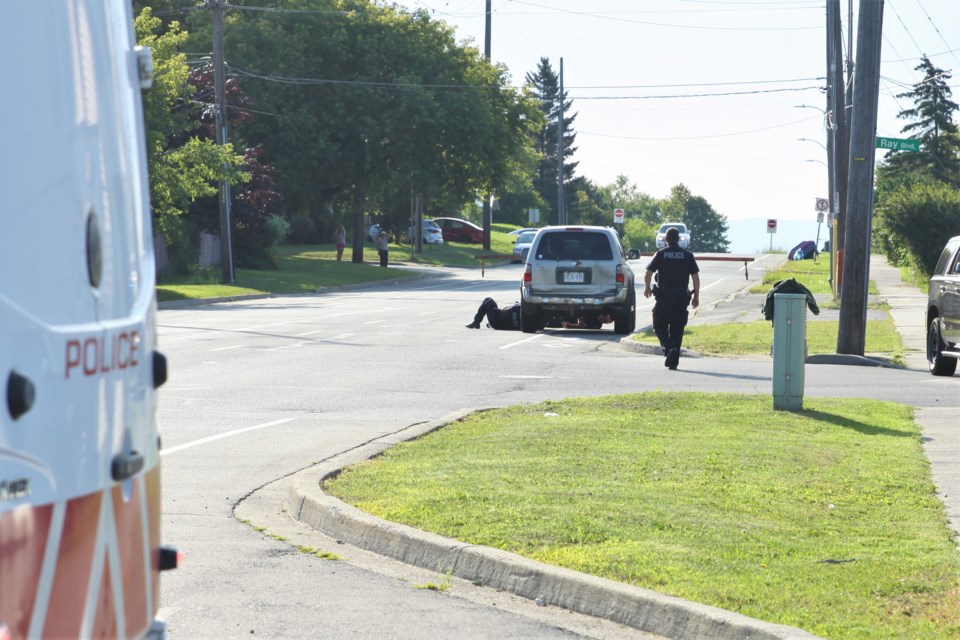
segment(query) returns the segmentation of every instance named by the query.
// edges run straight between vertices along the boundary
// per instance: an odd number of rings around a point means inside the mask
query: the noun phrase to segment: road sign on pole
[[[876,137],[876,147],[881,149],[914,152],[919,152],[919,140],[911,139],[901,139],[881,137]]]
[[[776,233],[777,229],[777,219],[767,219],[767,229],[770,234]]]
[[[821,213],[828,211],[829,207],[829,201],[825,198],[816,198],[816,211]]]
[[[624,220],[624,211],[621,207],[614,210],[614,224],[623,224]]]

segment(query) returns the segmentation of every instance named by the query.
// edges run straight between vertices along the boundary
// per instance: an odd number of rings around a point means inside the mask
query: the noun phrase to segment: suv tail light
[[[528,284],[532,283],[532,267],[530,264],[526,264],[524,272],[522,278],[522,284]]]
[[[621,266],[619,263],[616,268],[616,281],[617,285],[621,285],[621,286],[625,284],[625,278],[622,264]]]

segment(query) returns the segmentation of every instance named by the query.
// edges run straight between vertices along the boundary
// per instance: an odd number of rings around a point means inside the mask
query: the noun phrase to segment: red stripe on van
[[[28,635],[30,621],[33,611],[53,509],[52,504],[36,507],[24,505],[0,514],[0,622],[8,625],[11,638],[24,638]]]
[[[124,503],[121,486],[115,486],[112,491],[112,498],[117,532],[123,589],[123,600],[126,627],[125,632],[126,637],[136,637],[146,632],[148,625],[147,615],[146,588],[150,567],[145,564],[145,539],[141,518],[143,506],[140,499],[139,483],[143,481],[139,478],[134,480],[130,500]]]
[[[65,515],[62,538],[44,630],[44,637],[76,637],[80,632],[97,534],[102,495],[101,491],[68,501]]]

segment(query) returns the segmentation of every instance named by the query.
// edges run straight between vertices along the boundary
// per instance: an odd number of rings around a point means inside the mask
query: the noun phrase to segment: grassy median
[[[328,483],[325,490],[374,515],[467,542],[500,548],[546,562],[800,628],[831,638],[960,638],[960,557],[935,492],[910,408],[882,401],[806,399],[803,412],[774,412],[770,397],[721,394],[670,394],[657,392],[546,403],[482,412],[349,469]]]
[[[370,242],[364,246],[364,263],[352,263],[352,246],[346,248],[342,261],[338,263],[334,245],[282,246],[276,250],[278,268],[274,270],[260,270],[237,268],[235,272],[236,283],[232,285],[221,284],[221,268],[198,269],[191,275],[165,279],[157,284],[157,296],[159,301],[214,298],[261,294],[289,294],[314,293],[318,288],[352,285],[394,278],[399,274],[397,270],[379,268],[378,252]],[[410,245],[390,244],[390,263],[411,262],[427,265],[442,266],[478,267],[493,262],[504,262],[504,257],[484,261],[476,257],[483,254],[499,256],[512,255],[514,237],[506,235],[512,225],[495,225],[491,234],[491,251],[484,251],[480,244],[448,243],[441,245],[424,245],[421,254],[413,254]]]

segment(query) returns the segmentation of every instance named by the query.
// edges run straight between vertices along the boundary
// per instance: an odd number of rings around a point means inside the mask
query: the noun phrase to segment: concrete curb
[[[345,467],[373,457],[401,441],[414,439],[462,418],[475,410],[465,410],[428,423],[419,424],[347,452],[292,476],[285,506],[293,518],[337,540],[404,563],[505,591],[537,602],[612,621],[646,632],[670,638],[729,640],[762,640],[813,639],[818,637],[799,629],[762,621],[724,610],[566,569],[551,566],[500,550],[461,542],[377,518],[324,493],[320,487],[323,480],[336,475]]]

